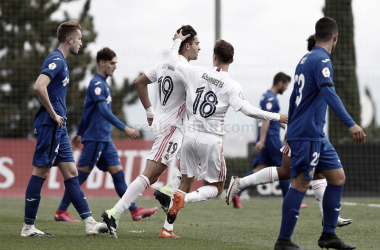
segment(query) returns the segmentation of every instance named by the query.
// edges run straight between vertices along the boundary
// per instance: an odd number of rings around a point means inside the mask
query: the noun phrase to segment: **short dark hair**
[[[324,18],[319,19],[316,24],[315,27],[316,40],[322,42],[326,42],[332,39],[332,38],[338,31],[338,26],[335,20],[331,18],[327,17],[322,17]]]
[[[276,74],[273,81],[273,86],[277,85],[281,80],[283,83],[290,82],[291,78],[291,77],[282,72],[280,72]]]
[[[99,65],[99,60],[110,61],[115,57],[116,57],[116,53],[112,50],[107,47],[106,47],[101,50],[97,52],[96,60]]]
[[[316,43],[316,41],[314,35],[310,35],[306,41],[307,41],[307,50],[310,51],[315,47]]]
[[[81,27],[78,21],[69,21],[60,24],[57,30],[57,36],[58,40],[60,43],[64,43],[69,36],[76,30],[81,30]]]
[[[190,34],[189,38],[188,36],[184,41],[182,41],[180,46],[179,51],[181,51],[185,44],[188,43],[191,45],[194,40],[197,33],[192,26],[188,25],[184,25],[176,31],[179,33],[182,28],[182,35],[186,36],[186,35]]]
[[[214,47],[214,53],[219,61],[223,63],[230,63],[233,58],[234,54],[234,47],[229,43],[224,40],[220,39],[218,39],[215,44]]]

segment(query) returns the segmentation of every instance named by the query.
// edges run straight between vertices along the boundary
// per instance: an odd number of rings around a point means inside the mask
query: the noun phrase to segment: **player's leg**
[[[33,165],[34,167],[33,172],[28,184],[25,195],[25,204],[24,225],[20,235],[24,237],[35,236],[53,236],[43,232],[35,228],[34,225],[37,215],[37,213],[41,198],[41,191],[44,182],[48,176],[53,160],[57,153],[59,143],[56,139],[56,128],[44,125],[35,128],[35,134],[37,142],[33,158]]]
[[[83,192],[80,187],[78,179],[78,172],[74,162],[70,141],[65,127],[62,134],[58,153],[55,160],[56,163],[61,172],[64,179],[64,185],[70,199],[81,218],[86,224],[86,235],[96,235],[102,233],[108,232],[107,226],[103,223],[99,223],[95,221],[89,208],[87,201]]]
[[[282,160],[283,154],[279,149],[283,148],[284,146],[283,142],[282,142],[278,136],[271,136],[267,138],[268,143],[268,147],[266,148],[267,154],[269,158],[268,160],[270,164],[268,165],[273,166],[281,167],[282,165]],[[285,197],[289,189],[290,185],[290,180],[286,179],[279,179],[279,185],[282,192],[283,197]]]
[[[291,242],[291,237],[298,219],[300,207],[305,194],[308,189],[311,180],[314,173],[315,167],[317,165],[317,161],[313,162],[312,156],[320,154],[321,142],[299,141],[293,141],[289,143],[292,150],[291,169],[291,173],[293,180],[292,185],[284,199],[282,209],[282,216],[281,227],[279,237],[275,245],[275,249],[286,249],[286,246],[290,247],[294,246],[296,250],[298,246]]]
[[[337,154],[331,143],[326,140],[322,142],[321,152],[319,156],[318,168],[321,170],[327,181],[327,186],[323,198],[323,231],[318,243],[319,247],[350,249],[355,249],[354,245],[344,243],[343,241],[336,236],[335,231],[336,226],[341,207],[341,198],[345,181],[345,174]]]

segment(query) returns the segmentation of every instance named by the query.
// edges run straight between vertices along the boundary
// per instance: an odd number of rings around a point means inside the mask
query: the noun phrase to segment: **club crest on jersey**
[[[69,78],[66,77],[62,82],[64,87],[69,83]]]
[[[100,87],[96,87],[94,91],[96,95],[100,95],[101,93],[101,88]]]
[[[54,70],[56,67],[57,66],[56,63],[52,62],[54,63],[50,63],[48,66],[48,67],[50,70]]]
[[[243,100],[245,100],[245,98],[242,91],[239,93],[239,97]]]
[[[266,105],[266,109],[268,110],[272,110],[271,109],[273,106],[271,102],[268,102]]]
[[[327,78],[328,77],[330,77],[330,71],[328,67],[325,67],[322,71],[323,76]]]

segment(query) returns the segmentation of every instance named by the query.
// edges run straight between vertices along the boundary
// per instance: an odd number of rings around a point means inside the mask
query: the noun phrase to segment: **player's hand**
[[[81,136],[80,135],[76,135],[72,138],[71,142],[71,146],[72,144],[73,149],[76,149],[80,147],[81,140]]]
[[[126,126],[124,130],[124,131],[127,135],[133,139],[136,139],[140,137],[140,134],[135,130]]]
[[[349,128],[349,130],[353,137],[354,142],[357,143],[361,143],[365,142],[366,136],[362,128],[356,124],[355,125]]]
[[[264,142],[260,141],[254,146],[254,147],[252,151],[256,156],[258,153],[260,153],[264,146]]]
[[[151,126],[153,121],[153,118],[147,118],[147,119],[149,126]]]
[[[288,114],[280,114],[280,118],[279,122],[282,123],[283,123],[287,124],[288,122]]]
[[[180,39],[183,41],[191,35],[192,34],[188,34],[184,36],[182,34],[182,29],[178,32],[180,33],[175,33],[173,40]]]
[[[62,128],[64,120],[64,119],[63,117],[56,114],[52,115],[50,113],[50,116],[58,125],[57,129],[58,128]]]

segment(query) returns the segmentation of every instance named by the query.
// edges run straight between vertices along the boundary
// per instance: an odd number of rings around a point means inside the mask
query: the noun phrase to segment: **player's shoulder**
[[[105,78],[99,75],[100,74],[95,74],[93,78],[91,80],[89,84],[89,88],[93,88],[91,89],[98,87],[107,87],[108,85],[105,79],[103,79]]]

